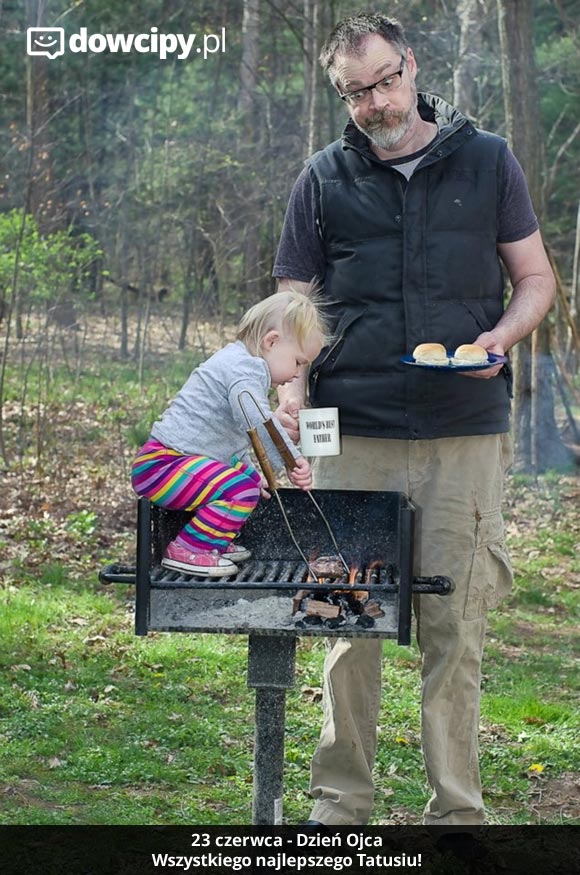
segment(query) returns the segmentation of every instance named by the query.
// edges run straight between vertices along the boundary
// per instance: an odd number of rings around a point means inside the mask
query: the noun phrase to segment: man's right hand
[[[299,432],[299,412],[300,408],[305,406],[303,401],[295,398],[285,398],[274,412],[274,413],[281,425],[287,432],[290,438],[294,443],[298,443],[300,435]]]

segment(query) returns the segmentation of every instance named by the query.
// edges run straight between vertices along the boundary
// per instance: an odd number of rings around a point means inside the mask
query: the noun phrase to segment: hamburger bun
[[[485,348],[477,344],[463,344],[456,349],[452,360],[452,364],[469,365],[484,364],[488,363],[488,354]]]
[[[448,356],[445,347],[439,343],[422,343],[415,347],[413,354],[414,361],[424,364],[437,365],[448,365]]]

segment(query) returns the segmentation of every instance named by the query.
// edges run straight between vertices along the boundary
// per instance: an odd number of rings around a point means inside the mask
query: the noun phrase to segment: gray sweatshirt
[[[265,360],[250,353],[242,341],[237,341],[224,347],[195,369],[158,421],[152,427],[151,436],[166,446],[186,455],[203,455],[231,466],[233,456],[251,465],[248,450],[250,443],[247,433],[248,425],[242,411],[238,395],[244,390],[250,391],[260,406],[260,412],[247,394],[241,400],[252,425],[257,427],[268,456],[275,470],[279,470],[285,465],[262,424],[263,420],[272,416],[268,401],[268,391],[271,386],[271,376]],[[284,430],[274,417],[275,425],[296,460],[301,455]]]

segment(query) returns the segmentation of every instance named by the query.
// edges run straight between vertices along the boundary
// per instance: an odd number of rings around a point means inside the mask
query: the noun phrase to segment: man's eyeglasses
[[[340,94],[340,98],[350,105],[354,106],[358,106],[362,105],[368,101],[372,91],[376,89],[379,94],[387,94],[398,89],[402,83],[402,76],[405,64],[405,60],[403,57],[399,70],[389,74],[389,75],[370,85],[355,91]]]

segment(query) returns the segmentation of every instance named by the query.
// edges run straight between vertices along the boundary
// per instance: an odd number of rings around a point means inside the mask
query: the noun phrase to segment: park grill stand
[[[238,573],[226,578],[197,577],[161,567],[163,551],[190,516],[186,513],[163,510],[143,498],[138,501],[137,566],[109,565],[99,573],[102,582],[136,584],[135,634],[146,635],[150,631],[248,634],[248,685],[256,689],[253,807],[253,824],[281,824],[282,816],[285,708],[286,690],[294,685],[296,639],[298,635],[337,637],[375,637],[396,639],[401,646],[410,644],[412,594],[448,594],[454,586],[447,577],[413,577],[414,506],[405,495],[399,492],[316,490],[316,499],[325,514],[332,518],[335,535],[352,570],[351,583],[346,575],[318,583],[309,579],[308,568],[298,555],[276,502],[262,500],[243,528],[243,545],[252,551],[252,558],[241,564]],[[325,527],[311,503],[305,501],[299,489],[280,490],[293,529],[309,559],[334,552]],[[302,590],[306,606],[311,598],[342,604],[340,623],[299,610]],[[362,624],[363,605],[367,592],[376,612]]]

